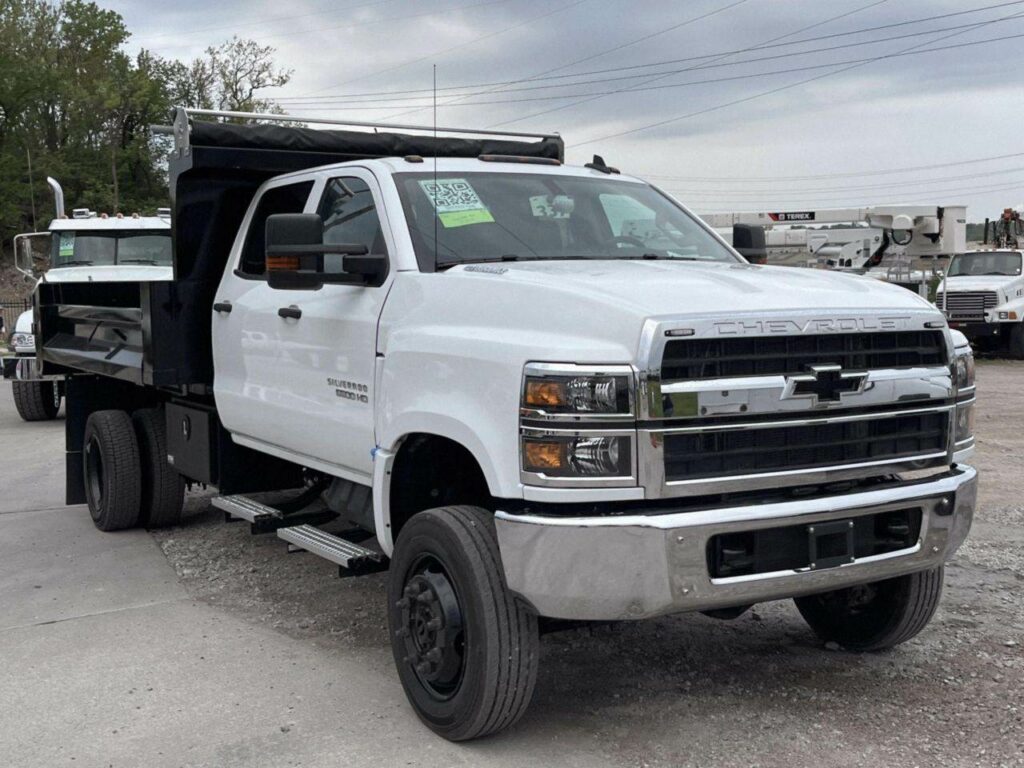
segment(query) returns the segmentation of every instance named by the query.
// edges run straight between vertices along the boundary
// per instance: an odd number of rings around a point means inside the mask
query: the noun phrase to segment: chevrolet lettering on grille
[[[839,365],[813,365],[808,367],[808,373],[795,375],[787,377],[787,387],[783,398],[793,398],[810,397],[818,403],[840,403],[843,394],[859,393],[864,389],[868,376],[866,371],[845,371]]]

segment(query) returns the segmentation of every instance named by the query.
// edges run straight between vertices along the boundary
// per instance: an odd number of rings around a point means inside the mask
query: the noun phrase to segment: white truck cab
[[[17,269],[31,279],[49,283],[166,281],[173,278],[173,270],[170,235],[170,209],[161,209],[153,216],[115,214],[111,216],[80,208],[73,210],[70,217],[65,215],[63,191],[56,180],[47,178],[55,196],[57,215],[45,232],[20,234],[13,239]],[[12,380],[12,392],[18,413],[25,421],[48,420],[56,417],[62,400],[61,382],[40,378],[35,365],[36,349],[32,310],[26,310],[17,319],[11,342],[14,354],[3,359],[3,376]]]
[[[949,265],[945,278],[937,291],[936,304],[948,319],[950,326],[961,331],[974,343],[983,348],[1006,348],[1013,357],[1024,360],[1024,251],[1016,249],[993,249],[963,252],[954,256]]]
[[[934,305],[894,285],[850,274],[751,265],[688,209],[655,188],[599,162],[567,167],[560,137],[436,129],[440,136],[208,122],[194,118],[281,120],[277,117],[180,109],[174,126],[176,149],[171,161],[175,278],[164,282],[40,284],[36,297],[43,373],[67,377],[67,503],[87,503],[96,526],[107,531],[179,521],[185,481],[217,487],[214,506],[338,566],[343,576],[388,569],[387,613],[396,669],[414,711],[427,726],[449,740],[471,739],[509,727],[525,712],[537,677],[540,630],[571,622],[635,620],[689,610],[732,619],[757,602],[791,598],[819,636],[859,652],[893,647],[924,629],[939,603],[945,562],[965,540],[973,518],[978,473],[965,462],[973,451],[974,368],[970,348]]]

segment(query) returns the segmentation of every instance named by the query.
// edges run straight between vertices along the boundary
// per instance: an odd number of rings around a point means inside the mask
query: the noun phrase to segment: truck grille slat
[[[837,364],[848,370],[862,370],[943,365],[947,362],[942,331],[902,331],[898,332],[859,333],[798,336],[700,339],[680,339],[669,341],[666,345],[661,368],[662,381],[797,374],[805,372],[810,365]]]
[[[715,477],[724,477],[907,458],[945,452],[950,418],[945,410],[929,413],[894,416],[865,421],[783,426],[752,430],[673,434],[665,435],[665,479],[670,482]]]
[[[999,302],[996,292],[990,291],[952,291],[946,294],[940,291],[936,296],[936,305],[945,312],[950,319],[954,320],[983,322],[985,318],[985,312],[996,307]]]

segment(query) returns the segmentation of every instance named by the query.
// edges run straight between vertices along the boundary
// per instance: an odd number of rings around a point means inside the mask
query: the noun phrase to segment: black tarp
[[[264,124],[246,125],[195,121],[191,127],[190,144],[194,147],[230,148],[328,154],[338,158],[361,159],[417,155],[425,157],[474,158],[483,155],[508,155],[563,160],[564,144],[560,139],[549,138],[537,141],[522,141],[487,137],[471,138],[438,137],[395,133],[378,133],[358,131],[326,130]]]

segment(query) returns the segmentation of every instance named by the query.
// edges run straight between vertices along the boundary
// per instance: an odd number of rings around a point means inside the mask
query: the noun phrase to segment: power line
[[[839,187],[832,186],[800,189],[787,188],[785,192],[794,194],[799,193],[840,193],[858,191],[889,189],[897,189],[909,186],[925,186],[931,184],[938,184],[942,185],[966,180],[1024,172],[1024,166],[969,174],[944,178],[907,180],[897,182]],[[763,198],[772,194],[772,190],[699,189],[673,190],[692,195],[709,196],[754,197]]]
[[[657,31],[616,46],[539,73],[541,75],[547,75],[609,54],[668,33],[710,17],[745,3],[750,0],[734,0],[725,5]],[[421,111],[424,107],[421,107],[389,115],[385,119],[393,119],[406,116]],[[440,106],[452,106],[463,100],[462,98],[456,98]],[[499,87],[493,90],[501,90]]]
[[[919,50],[906,49],[895,53],[829,63],[796,67],[677,83],[648,86],[639,86],[587,94],[591,96],[615,95],[621,93],[637,93],[689,87],[787,74],[791,74],[845,66],[849,69],[886,59],[907,57],[995,43],[1024,37],[1023,33]],[[549,96],[536,96],[517,99],[465,102],[463,106],[471,106],[547,101],[571,98],[578,94],[561,94]],[[301,107],[306,112],[324,111],[333,112],[339,108],[333,106]],[[381,110],[381,105],[349,105],[348,110]],[[808,82],[840,72],[832,72],[801,82]],[[579,146],[603,139],[592,139],[572,146]],[[704,111],[713,111],[727,105],[720,105]],[[800,83],[782,87],[783,91]],[[936,42],[930,40],[915,47]]]
[[[569,103],[536,112],[516,118],[495,123],[488,127],[500,127],[594,101],[607,95],[613,95],[626,91],[633,91],[635,88],[623,88],[608,94],[599,94],[585,97]],[[856,9],[804,27],[766,41],[766,46],[774,43],[860,12],[887,2],[887,0],[877,0]],[[731,58],[731,54],[712,60],[710,64],[695,65],[690,69],[699,69],[720,66],[734,66],[742,62],[731,62],[727,64],[720,64],[723,59]],[[640,89],[646,89],[650,84],[667,78],[673,73],[657,74],[641,83]]]
[[[745,103],[843,73],[885,59],[910,54],[918,49],[965,33],[962,31],[953,33],[937,40],[929,41],[912,46],[894,54],[883,55],[861,62],[852,63],[834,71],[824,73],[742,98],[709,107],[680,116],[661,120],[634,128],[587,140],[571,146],[577,147],[648,130],[730,107]],[[989,24],[1016,18],[1022,14],[1015,14],[993,20]],[[924,52],[944,50],[947,48],[931,48]]]
[[[977,194],[996,191],[1024,190],[1024,179],[1015,181],[1009,181],[994,185],[987,185],[972,187],[954,187],[950,189],[938,189],[930,187],[900,192],[890,192],[894,200],[899,197],[917,199],[939,195],[946,197],[964,194]],[[797,203],[817,203],[843,201],[857,199],[857,195],[826,195],[808,196],[797,195],[767,196],[759,199],[774,208],[783,205],[789,205]],[[705,202],[696,205],[713,204],[721,205],[725,202],[739,202],[741,206],[766,207],[757,205],[755,201],[729,197],[720,199],[704,198],[694,195],[688,195],[684,192],[668,189],[670,194],[686,196],[682,199],[691,200],[703,199]]]
[[[747,47],[694,56],[558,75],[550,74],[500,81],[487,82],[438,88],[439,92],[512,85],[549,80],[573,78],[622,72],[668,65],[715,59],[746,53],[805,44],[881,30],[920,24],[1004,7],[1024,4],[1024,0],[1008,2],[985,6],[965,11],[937,15],[916,19],[806,38],[797,41],[777,42],[783,38],[777,38],[773,41]],[[341,103],[370,98],[374,101],[384,101],[385,97],[406,95],[410,97],[418,95],[432,96],[432,88],[349,93],[315,96],[278,97],[280,101],[337,101]],[[991,22],[986,21],[894,36],[840,46],[822,48],[788,54],[794,56],[862,45],[868,45],[907,37],[927,35],[984,25]],[[795,34],[858,12],[879,3],[874,3],[791,33]],[[766,59],[750,59],[737,64]],[[581,84],[577,82],[564,84],[571,85]]]
[[[638,174],[648,178],[675,181],[708,182],[734,181],[743,183],[756,182],[802,181],[827,179],[893,175],[909,172],[927,171],[1024,157],[1024,152],[974,159],[874,171],[842,172],[800,176],[727,177],[723,176],[707,177],[694,177],[651,174]]]

